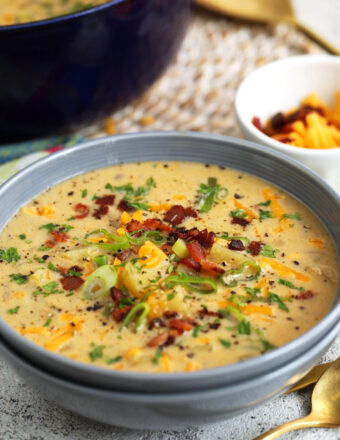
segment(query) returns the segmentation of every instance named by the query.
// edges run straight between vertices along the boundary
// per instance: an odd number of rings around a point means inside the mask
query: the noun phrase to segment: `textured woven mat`
[[[273,25],[263,25],[247,23],[230,19],[198,9],[190,29],[175,61],[159,82],[140,99],[112,116],[103,123],[82,132],[85,137],[96,137],[109,134],[149,130],[189,130],[210,132],[240,137],[241,135],[235,118],[233,104],[236,91],[243,78],[256,68],[265,63],[292,55],[307,53],[320,53],[324,51],[295,28],[285,24]]]

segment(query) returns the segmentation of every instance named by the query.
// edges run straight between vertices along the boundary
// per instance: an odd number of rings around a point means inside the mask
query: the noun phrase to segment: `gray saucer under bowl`
[[[340,322],[330,330],[313,348],[306,351],[296,358],[278,368],[250,380],[242,381],[230,385],[194,392],[154,393],[138,393],[109,390],[87,386],[63,378],[47,372],[26,360],[7,344],[0,339],[0,353],[16,371],[26,383],[35,388],[48,399],[62,407],[78,414],[100,422],[133,429],[154,430],[174,429],[178,430],[193,426],[216,422],[230,418],[257,406],[278,394],[283,392],[302,377],[318,360],[339,332],[340,328]]]

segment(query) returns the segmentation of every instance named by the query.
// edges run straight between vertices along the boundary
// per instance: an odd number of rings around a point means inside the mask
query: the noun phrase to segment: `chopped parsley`
[[[227,340],[220,338],[219,339],[220,343],[222,344],[224,348],[230,348],[231,344],[231,342]]]
[[[131,207],[136,210],[149,210],[149,205],[142,201],[142,197],[150,192],[151,188],[156,187],[153,177],[149,177],[146,181],[145,186],[140,186],[136,188],[133,187],[132,182],[125,185],[119,186],[113,186],[109,183],[105,184],[105,188],[110,190],[113,192],[117,191],[124,194],[123,199],[128,202]]]
[[[40,228],[39,226],[39,230],[46,229],[50,233],[54,231],[58,228],[59,231],[68,232],[69,230],[74,229],[74,227],[70,225],[65,224],[63,225],[58,225],[53,223],[49,223],[44,225],[43,224]]]
[[[281,279],[278,280],[279,284],[280,284],[284,285],[292,289],[299,290],[300,292],[304,292],[305,290],[305,288],[304,287],[300,287],[296,286],[291,282],[287,280]]]
[[[16,306],[15,308],[9,309],[8,308],[7,313],[11,315],[13,314],[17,314],[20,308],[20,306]]]
[[[52,281],[41,287],[38,287],[38,290],[34,291],[33,294],[34,295],[42,295],[45,297],[46,297],[53,294],[57,294],[64,293],[64,291],[60,290],[57,289],[58,285],[59,284],[55,281]]]
[[[22,233],[24,234],[19,234],[20,241],[21,240],[25,240],[26,238],[26,234]]]
[[[283,218],[288,219],[294,219],[300,221],[302,221],[302,219],[299,213],[294,213],[296,214],[285,214],[281,217]]]
[[[259,216],[259,221],[261,222],[265,219],[269,218],[273,218],[272,211],[262,211],[261,209]]]
[[[48,327],[50,324],[52,320],[50,317],[46,320],[46,322],[41,326],[46,327]]]
[[[270,200],[266,200],[266,202],[264,202],[258,203],[258,206],[266,206],[266,207],[270,205],[271,204],[271,200],[269,199]]]
[[[278,304],[279,308],[287,312],[289,312],[289,311],[288,307],[284,304],[282,300],[277,294],[270,292],[269,293],[269,297],[271,301],[272,302],[276,302]]]
[[[82,273],[78,271],[71,269],[69,269],[67,273],[67,276],[72,276],[81,277],[82,275]]]
[[[52,270],[52,271],[60,273],[60,270],[50,261],[48,264],[48,269]]]
[[[263,350],[264,354],[266,352],[274,349],[277,348],[276,346],[272,344],[268,341],[264,339],[260,339],[261,342],[263,346]]]
[[[10,247],[8,250],[0,249],[0,260],[3,260],[9,262],[7,263],[15,262],[19,261],[21,257],[20,256],[18,253],[16,248]]]
[[[262,255],[266,257],[275,258],[275,253],[278,252],[278,249],[274,249],[269,245],[265,245],[261,254]]]
[[[113,358],[111,358],[106,360],[106,364],[109,365],[111,365],[118,362],[122,360],[124,358],[121,356],[117,356]]]
[[[45,263],[45,260],[42,259],[35,255],[33,256],[33,260],[34,260],[41,264]]]
[[[158,364],[159,360],[162,355],[162,351],[161,348],[158,348],[156,351],[156,352],[153,358],[152,359],[152,363],[156,365]]]
[[[29,275],[23,275],[19,273],[15,274],[13,273],[8,276],[10,276],[10,280],[17,283],[19,285],[26,284],[28,281]]]
[[[238,329],[238,334],[250,335],[251,331],[251,323],[248,321],[244,319],[238,324],[237,330]]]
[[[234,211],[231,211],[229,214],[230,217],[245,218],[247,215],[246,211],[244,209],[240,208]]]
[[[209,177],[207,183],[208,184],[200,184],[200,188],[197,192],[196,201],[197,206],[198,204],[199,212],[204,213],[210,211],[213,206],[218,203],[218,201],[226,198],[228,194],[228,190],[217,183],[217,179],[214,177]]]
[[[171,294],[170,292],[167,296],[167,300],[170,301],[173,299],[174,299],[175,295],[175,294],[173,291]]]
[[[204,324],[206,325],[199,326],[195,326],[192,333],[192,335],[195,339],[198,335],[199,331],[203,331],[207,329],[208,329],[208,324]]]
[[[89,353],[89,357],[92,363],[98,359],[102,358],[103,356],[103,351],[105,347],[105,345],[100,345],[96,347],[95,346],[93,342],[91,345],[93,347],[94,347],[92,351],[90,352]]]
[[[244,287],[244,288],[248,294],[252,295],[250,296],[256,296],[259,292],[260,294],[261,289],[259,288]]]
[[[87,196],[87,189],[83,189],[81,192],[81,197],[84,198]]]

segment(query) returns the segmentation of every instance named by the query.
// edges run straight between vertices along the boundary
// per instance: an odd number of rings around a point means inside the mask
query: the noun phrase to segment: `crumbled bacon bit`
[[[206,261],[202,261],[201,263],[202,269],[213,273],[216,275],[217,274],[222,274],[226,271],[221,267],[214,263]]]
[[[126,317],[130,310],[131,310],[132,306],[126,306],[122,308],[115,308],[112,312],[112,316],[115,321],[115,322],[119,323],[120,322]]]
[[[60,281],[62,285],[64,290],[75,290],[81,287],[84,282],[84,281],[81,277],[75,276],[66,276],[62,278],[61,277]]]
[[[201,231],[200,230],[196,238],[196,240],[206,249],[210,249],[212,246],[214,242],[216,235],[213,231],[209,232],[207,231],[209,230],[205,229]]]
[[[126,225],[126,229],[129,233],[138,231],[143,229],[143,225],[139,222],[136,220],[131,220],[131,222],[130,222]]]
[[[163,313],[163,317],[167,319],[176,318],[179,316],[177,312],[175,311],[166,311]]]
[[[231,221],[232,224],[236,224],[240,225],[244,227],[248,225],[250,222],[251,221],[244,219],[246,218],[237,217],[233,217]]]
[[[252,119],[252,124],[259,130],[263,132],[264,131],[262,125],[261,121],[260,121],[259,117],[255,116]]]
[[[186,331],[190,331],[193,327],[193,325],[189,322],[187,320],[175,319],[171,319],[171,320],[169,323],[169,324],[171,328],[176,330],[179,334],[183,334]]]
[[[168,225],[164,224],[161,220],[157,219],[148,219],[144,221],[143,226],[145,230],[158,230],[162,232],[164,232],[171,233],[173,230],[173,228]]]
[[[48,248],[53,248],[55,246],[55,242],[53,241],[49,241],[51,240],[48,241],[43,245]]]
[[[299,294],[295,295],[294,296],[295,299],[300,300],[306,300],[311,298],[316,295],[316,293],[310,290],[308,290],[304,292],[300,292]]]
[[[103,195],[105,196],[96,199],[95,204],[103,206],[108,205],[112,206],[114,203],[115,199],[115,195]]]
[[[119,202],[119,203],[117,207],[120,211],[130,212],[134,211],[134,209],[129,203],[129,202],[123,199]]]
[[[82,219],[86,217],[89,213],[90,212],[90,208],[88,206],[81,203],[78,203],[78,204],[74,206],[74,210],[79,214],[73,217],[76,219]]]
[[[198,241],[194,241],[192,242],[187,244],[187,249],[192,259],[197,262],[200,262],[205,259],[206,256],[203,248]]]
[[[117,306],[121,300],[126,296],[123,291],[115,287],[112,287],[110,290],[111,297],[113,301]]]
[[[208,316],[212,316],[220,318],[223,318],[223,314],[220,312],[208,311],[208,309],[203,307],[199,312],[200,315]]]
[[[118,260],[124,261],[128,260],[132,255],[136,255],[136,250],[133,248],[129,248],[131,249],[127,249],[117,254],[117,257],[120,259]]]
[[[102,216],[106,215],[109,211],[109,207],[106,205],[100,205],[100,207],[94,211],[93,216],[93,217],[97,219],[101,219]]]
[[[192,207],[189,207],[185,208],[185,210],[186,216],[196,218],[198,217],[197,211],[193,208]]]
[[[237,239],[232,239],[234,240],[231,240],[228,246],[229,249],[232,250],[242,251],[245,250],[245,247],[242,241]]]
[[[251,255],[255,256],[259,255],[260,252],[262,247],[262,243],[259,241],[251,241],[248,246],[248,250],[250,251]]]
[[[69,235],[62,231],[51,231],[51,235],[53,236],[55,242],[65,242],[70,238]]]
[[[149,341],[147,344],[148,347],[160,347],[164,345],[168,339],[170,335],[170,334],[169,330],[158,335]]]
[[[202,267],[200,263],[195,261],[191,258],[182,258],[180,261],[181,264],[183,264],[191,269],[198,272],[200,271]]]
[[[191,207],[184,208],[184,207],[180,205],[176,205],[172,207],[165,213],[164,219],[165,221],[170,223],[174,226],[178,225],[179,224],[187,217],[192,217],[197,218],[197,211]]]
[[[186,216],[186,212],[183,206],[179,205],[175,205],[169,209],[165,214],[164,219],[165,221],[170,223],[175,226],[179,224],[183,221]]]
[[[168,243],[166,243],[162,245],[161,248],[164,253],[169,256],[173,253],[172,249],[172,245]]]

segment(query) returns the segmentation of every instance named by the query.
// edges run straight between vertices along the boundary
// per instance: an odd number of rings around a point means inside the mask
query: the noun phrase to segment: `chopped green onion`
[[[217,235],[217,238],[219,238],[227,240],[241,240],[247,242],[245,243],[250,243],[250,241],[247,237],[241,236],[229,236],[229,234],[228,233],[224,233],[220,235]]]
[[[82,288],[82,292],[85,299],[95,300],[105,295],[107,295],[112,287],[116,286],[118,279],[118,274],[117,270],[115,266],[108,265],[104,265],[97,268],[87,279],[84,284]]]
[[[272,350],[278,347],[276,347],[276,346],[272,344],[268,341],[264,339],[260,339],[261,342],[263,346],[263,352],[268,352],[266,351]]]
[[[205,294],[216,293],[218,288],[217,283],[213,280],[211,278],[195,276],[191,276],[181,272],[176,275],[172,275],[168,276],[165,280],[165,284],[167,288],[171,288],[176,285],[181,285],[190,291]]]
[[[241,334],[250,335],[251,331],[251,323],[248,321],[244,319],[238,324],[238,330],[239,334]]]
[[[287,280],[281,279],[278,280],[279,283],[288,287],[292,289],[299,290],[300,292],[304,292],[305,290],[305,288],[304,287],[300,287],[296,286],[291,282]]]
[[[143,323],[150,311],[150,306],[145,302],[140,302],[140,303],[133,307],[125,318],[121,325],[119,330],[121,330],[128,325],[128,324],[132,319],[134,316],[140,312],[142,312],[138,317],[135,329],[137,331]]]
[[[245,260],[241,265],[240,269],[231,269],[227,271],[219,278],[222,283],[227,287],[231,287],[235,285],[234,283],[238,281],[249,281],[256,278],[260,275],[261,271],[260,265],[256,262],[252,260]]]
[[[261,289],[259,288],[244,287],[244,288],[248,294],[249,294],[254,297],[259,293],[260,293]]]
[[[108,256],[106,255],[99,255],[95,257],[94,256],[94,261],[97,267],[104,266],[104,265],[108,265]]]
[[[173,252],[180,258],[185,258],[189,257],[190,254],[189,253],[186,244],[183,240],[179,238],[175,243],[172,248]]]

